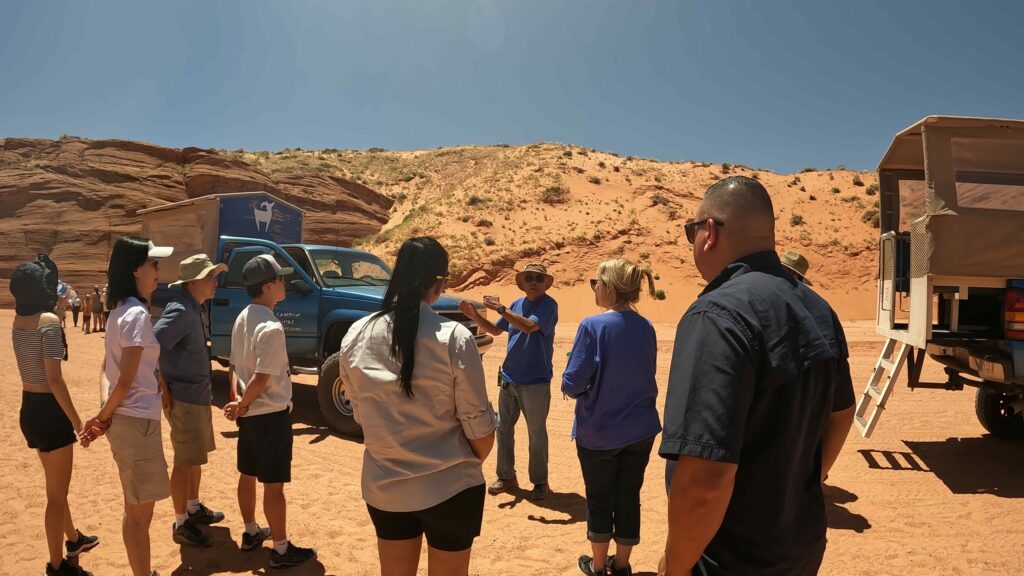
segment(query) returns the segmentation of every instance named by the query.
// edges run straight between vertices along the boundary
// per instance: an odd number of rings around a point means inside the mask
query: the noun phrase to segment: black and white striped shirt
[[[57,323],[41,325],[37,330],[27,330],[13,329],[13,343],[16,359],[23,383],[29,385],[48,386],[44,363],[44,359],[63,359],[65,355],[65,346],[62,328]]]

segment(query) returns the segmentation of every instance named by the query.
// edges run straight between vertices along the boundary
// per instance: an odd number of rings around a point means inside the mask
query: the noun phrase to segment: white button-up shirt
[[[484,483],[480,460],[473,454],[468,439],[482,438],[495,431],[496,419],[487,395],[483,367],[473,334],[463,325],[439,316],[426,303],[421,303],[410,398],[404,394],[400,385],[401,364],[392,358],[390,350],[393,316],[365,317],[352,325],[341,344],[340,368],[356,420],[363,427],[365,447],[362,476],[362,496],[368,504],[380,510],[395,512],[419,511],[437,505],[464,490]]]

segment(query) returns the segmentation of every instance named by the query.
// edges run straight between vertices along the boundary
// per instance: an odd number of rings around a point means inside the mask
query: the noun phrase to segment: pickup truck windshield
[[[338,287],[362,285],[369,285],[380,286],[387,285],[391,279],[392,271],[382,260],[369,253],[339,250],[321,249],[308,250],[324,282],[326,287]]]

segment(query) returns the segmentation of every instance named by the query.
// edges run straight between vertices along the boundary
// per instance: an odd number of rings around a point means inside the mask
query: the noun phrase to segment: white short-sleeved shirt
[[[240,394],[244,395],[247,385],[257,373],[266,374],[270,377],[267,385],[253,402],[245,416],[253,416],[271,413],[291,408],[292,388],[284,328],[272,310],[262,305],[250,304],[238,316],[233,326],[231,344],[231,363],[238,381]]]
[[[136,298],[130,297],[120,301],[116,307],[112,310],[105,328],[105,350],[106,356],[104,369],[106,400],[110,394],[118,379],[124,348],[135,347],[143,347],[143,352],[137,372],[128,392],[114,412],[116,414],[156,420],[161,418],[161,396],[157,375],[160,346],[154,335],[152,321],[148,307]]]
[[[473,334],[463,325],[440,316],[424,303],[420,307],[414,366],[411,383],[413,397],[406,396],[399,385],[401,365],[390,356],[393,316],[367,317],[352,324],[341,345],[340,368],[356,419],[363,427],[365,447],[362,474],[362,496],[374,508],[394,512],[420,511],[440,503],[466,489],[484,483],[480,461],[472,451],[468,439],[479,439],[495,431],[496,419],[487,395],[484,371]]]

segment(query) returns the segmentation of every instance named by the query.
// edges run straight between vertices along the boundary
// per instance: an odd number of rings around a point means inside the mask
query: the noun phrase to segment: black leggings
[[[619,448],[606,450],[591,450],[576,444],[586,489],[588,539],[593,542],[607,542],[614,539],[617,544],[633,546],[639,543],[640,529],[640,491],[644,481],[644,474],[654,442],[654,437]]]

